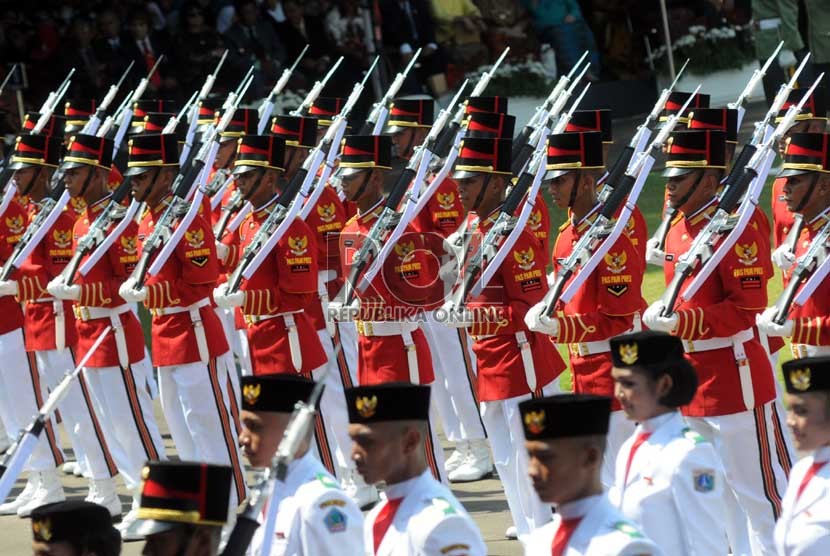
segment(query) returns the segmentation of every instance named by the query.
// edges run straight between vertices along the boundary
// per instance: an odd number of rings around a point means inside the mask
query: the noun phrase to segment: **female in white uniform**
[[[713,446],[686,425],[679,408],[692,400],[697,388],[697,378],[694,368],[683,356],[683,346],[679,338],[661,332],[644,331],[616,337],[610,340],[614,366],[615,394],[628,418],[638,423],[633,436],[624,443],[617,456],[615,485],[610,494],[611,500],[626,517],[638,523],[646,534],[668,555],[729,554],[722,499],[725,482],[724,472]]]
[[[797,451],[812,451],[794,466],[789,477],[789,484],[782,503],[782,514],[775,527],[775,544],[779,556],[816,556],[830,554],[830,356],[796,359],[783,364],[783,373],[785,382],[788,412],[787,422],[792,432]]]

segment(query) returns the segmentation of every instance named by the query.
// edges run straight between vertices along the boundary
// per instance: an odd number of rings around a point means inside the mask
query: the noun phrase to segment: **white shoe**
[[[355,503],[361,510],[367,509],[379,501],[380,497],[377,488],[373,485],[366,484],[362,477],[353,469],[350,474],[346,476],[342,483],[342,487],[344,491]]]
[[[469,441],[461,440],[455,443],[455,448],[451,455],[445,460],[444,469],[447,474],[449,474],[462,465],[467,457],[469,450]]]
[[[117,521],[121,521],[122,510],[121,503],[116,490],[115,482],[113,478],[96,480],[94,479],[89,482],[90,486],[88,495],[85,500],[102,506],[108,509],[112,517]]]
[[[138,519],[137,509],[131,509],[122,519],[122,521],[114,527],[119,530],[123,542],[130,542],[143,541],[145,537],[136,533],[133,526]]]
[[[0,515],[16,515],[19,508],[30,502],[40,483],[40,475],[33,471],[30,475],[24,488],[15,499],[1,505],[0,506]]]
[[[505,538],[512,540],[516,540],[518,539],[518,535],[516,526],[511,526],[509,527],[508,527],[504,534]]]
[[[61,470],[64,474],[71,475],[79,476],[80,470],[78,461],[68,461],[61,466]]]
[[[493,466],[489,447],[487,441],[482,439],[482,440],[469,441],[467,456],[462,464],[449,474],[448,478],[450,482],[468,482],[477,481],[491,474]]]
[[[64,501],[66,497],[58,475],[57,470],[40,472],[40,483],[30,501],[17,510],[17,515],[22,518],[29,517],[33,510],[44,505]]]

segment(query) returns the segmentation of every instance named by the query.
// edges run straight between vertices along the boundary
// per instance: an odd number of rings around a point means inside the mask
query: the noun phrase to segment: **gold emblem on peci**
[[[811,382],[811,372],[810,368],[805,368],[803,369],[795,369],[790,372],[790,381],[794,389],[801,391],[809,390]]]
[[[251,405],[255,405],[260,397],[261,393],[261,384],[249,384],[244,386],[243,391],[243,396],[247,404]]]
[[[524,418],[524,422],[529,432],[533,434],[540,434],[545,428],[545,421],[546,417],[543,409],[538,411],[532,411],[527,413]]]
[[[364,418],[371,418],[376,412],[378,401],[377,396],[368,397],[364,396],[362,397],[358,397],[355,402],[355,406],[359,414]]]
[[[621,359],[625,364],[630,365],[634,364],[638,359],[638,345],[635,343],[631,344],[621,344],[619,348],[619,354]]]

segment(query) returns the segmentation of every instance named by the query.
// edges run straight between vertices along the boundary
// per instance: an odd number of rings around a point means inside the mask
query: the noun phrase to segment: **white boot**
[[[469,441],[469,450],[466,458],[462,465],[457,468],[452,472],[447,475],[451,482],[466,482],[477,481],[491,474],[493,465],[488,442],[484,439]]]
[[[29,517],[33,510],[44,505],[64,501],[65,499],[65,494],[56,470],[39,472],[40,478],[40,483],[33,496],[29,502],[18,509],[17,515],[22,518]]]
[[[93,479],[89,481],[90,486],[88,495],[85,500],[106,507],[109,511],[111,516],[117,520],[120,520],[122,512],[120,500],[116,491],[115,481],[112,477],[105,479]]]
[[[78,461],[68,461],[62,465],[61,469],[64,474],[71,475],[80,476],[80,467]]]
[[[0,505],[0,515],[16,515],[19,508],[25,505],[31,501],[40,483],[40,474],[32,471],[23,490],[15,499]]]
[[[138,489],[133,492],[131,507],[130,511],[124,516],[121,522],[116,527],[121,533],[122,541],[127,542],[144,540],[144,536],[138,535],[135,531],[133,526],[137,520],[137,513],[140,506],[140,489]]]
[[[378,489],[373,485],[366,484],[363,478],[355,469],[351,469],[349,473],[344,479],[341,485],[344,491],[356,504],[359,508],[364,509],[374,505],[379,499]]]
[[[468,456],[469,448],[469,441],[465,440],[461,440],[455,443],[455,448],[451,455],[445,460],[444,469],[447,474],[449,474],[462,465]]]

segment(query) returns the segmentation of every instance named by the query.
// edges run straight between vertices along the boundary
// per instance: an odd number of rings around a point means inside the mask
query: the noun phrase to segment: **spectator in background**
[[[479,9],[473,4],[472,0],[431,0],[431,11],[436,27],[436,37],[439,44],[447,53],[450,62],[463,67],[473,69],[487,62],[488,52],[481,39],[481,34],[486,28]]]
[[[66,70],[75,66],[76,72],[72,80],[70,97],[79,98],[95,98],[100,90],[108,84],[104,83],[105,66],[99,62],[98,58],[93,48],[93,30],[91,22],[84,18],[77,18],[71,24],[68,45],[63,49],[64,65]]]
[[[336,54],[346,57],[344,62],[349,61],[358,67],[363,68],[367,67],[369,60],[367,44],[367,40],[371,40],[365,27],[365,20],[361,12],[358,0],[340,0],[335,8],[327,13],[324,23],[328,34],[333,44]]]
[[[599,55],[592,32],[584,19],[577,0],[522,0],[532,17],[533,24],[540,42],[551,44],[556,53],[557,65],[561,73],[567,73],[578,60],[586,49],[590,52],[591,67],[585,77],[591,80],[598,80],[600,71],[600,60]]]
[[[176,6],[177,2],[174,0],[153,0],[146,3],[146,8],[152,19],[152,26],[155,31],[171,32],[177,28],[179,20],[179,11]]]
[[[408,63],[415,50],[420,47],[422,51],[416,71],[411,72],[402,90],[402,94],[422,92],[420,84],[426,82],[433,96],[438,97],[447,92],[446,69],[446,55],[436,42],[434,23],[429,12],[430,8],[427,0],[381,0],[380,6],[383,42],[397,67],[402,68]]]
[[[200,87],[204,81],[205,77],[214,70],[225,49],[223,41],[213,28],[208,27],[205,16],[205,10],[196,2],[191,1],[186,3],[181,10],[181,22],[175,45],[179,63],[176,71],[184,96]]]
[[[279,40],[269,24],[260,17],[260,13],[254,0],[236,0],[234,7],[238,20],[225,32],[224,38],[229,51],[228,61],[236,68],[240,80],[252,64],[255,68],[253,84],[248,94],[255,98],[266,95],[265,84],[275,81],[279,71],[285,63],[286,57],[285,47]]]
[[[538,46],[535,35],[531,27],[529,16],[518,0],[475,0],[485,24],[484,41],[490,51],[491,60],[495,60],[502,53],[506,46],[510,46],[509,58],[524,59],[527,55],[536,53]]]
[[[104,72],[105,80],[111,83],[117,80],[129,64],[124,47],[124,40],[121,33],[121,23],[116,13],[111,10],[105,10],[97,16],[98,37],[93,44],[94,51],[100,63],[104,65]]]
[[[261,7],[263,15],[266,21],[271,24],[275,32],[278,32],[278,24],[285,22],[286,18],[285,13],[283,8],[283,4],[281,0],[265,0]]]
[[[124,52],[128,60],[136,61],[131,76],[135,84],[149,72],[161,55],[165,55],[164,59],[150,80],[144,98],[152,98],[156,96],[168,97],[176,95],[176,80],[173,76],[174,58],[175,53],[169,48],[169,44],[164,35],[160,33],[151,32],[149,15],[143,10],[135,10],[128,16],[128,35],[123,41]]]
[[[293,63],[307,44],[310,46],[299,65],[302,73],[311,84],[327,72],[331,64],[331,57],[332,47],[328,40],[322,20],[317,17],[305,15],[302,3],[297,0],[286,0],[282,3],[286,20],[277,26],[279,36],[285,47],[287,64]]]

